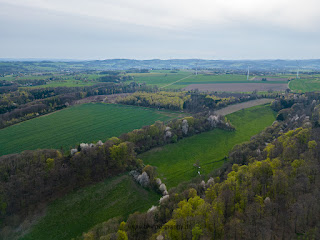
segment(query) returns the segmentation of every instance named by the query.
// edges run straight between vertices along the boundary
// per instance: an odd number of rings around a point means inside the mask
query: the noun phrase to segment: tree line
[[[159,91],[154,93],[150,92],[141,92],[139,91],[125,98],[118,99],[117,103],[123,104],[140,106],[156,108],[160,109],[161,108],[172,110],[176,110],[185,111],[193,113],[201,112],[210,110],[213,111],[227,106],[228,105],[252,100],[263,97],[267,97],[274,98],[276,94],[271,93],[262,95],[257,95],[256,93],[248,94],[224,94],[225,96],[218,96],[223,94],[213,93],[202,93],[198,91],[180,92]]]

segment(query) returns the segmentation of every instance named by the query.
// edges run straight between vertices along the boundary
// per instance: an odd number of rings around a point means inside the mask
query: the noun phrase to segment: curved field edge
[[[122,175],[81,189],[51,203],[48,208],[45,216],[39,220],[39,222],[31,228],[30,232],[19,240],[34,240],[38,239],[55,240],[69,240],[78,236],[87,231],[97,224],[108,220],[114,217],[121,216],[126,219],[128,215],[137,211],[143,212],[150,208],[152,205],[156,205],[160,197],[157,193],[145,189],[133,181],[132,177],[128,175]]]
[[[230,105],[226,107],[215,111],[215,114],[222,115],[227,115],[238,111],[244,109],[252,107],[259,105],[270,103],[273,101],[274,101],[274,99],[264,98],[260,98],[262,99],[258,99],[245,102]]]
[[[320,81],[317,79],[316,78],[312,79],[305,79],[301,78],[299,79],[295,79],[289,82],[289,87],[292,91],[297,92],[307,92],[320,91]]]
[[[0,155],[16,153],[26,150],[31,150],[43,148],[62,149],[67,150],[82,142],[92,142],[100,140],[104,141],[108,138],[115,136],[152,124],[157,120],[166,121],[176,117],[180,114],[178,113],[141,107],[99,103],[93,104],[94,103],[78,105],[47,115],[26,121],[0,130]]]
[[[198,175],[198,168],[193,167],[196,162],[200,167],[200,174],[208,174],[213,170],[220,167],[224,162],[226,157],[231,149],[236,145],[249,140],[254,135],[259,133],[266,127],[270,125],[275,121],[276,113],[270,108],[269,104],[244,109],[226,116],[236,128],[236,131],[227,131],[219,129],[215,129],[211,131],[183,139],[177,143],[169,145],[149,151],[138,156],[143,160],[145,164],[149,164],[157,167],[158,176],[166,183],[168,188],[176,187],[181,182],[190,180]]]

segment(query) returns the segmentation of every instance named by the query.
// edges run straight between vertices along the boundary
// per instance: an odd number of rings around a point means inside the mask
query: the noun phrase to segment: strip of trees
[[[173,110],[180,110],[187,111],[193,113],[219,109],[231,104],[233,104],[253,100],[262,97],[269,97],[274,98],[275,94],[269,93],[271,94],[259,95],[259,97],[256,93],[250,94],[227,94],[209,93],[202,93],[198,91],[178,92],[159,91],[154,93],[146,92],[137,92],[125,98],[120,98],[117,102],[122,104],[133,105],[156,108],[161,108]]]

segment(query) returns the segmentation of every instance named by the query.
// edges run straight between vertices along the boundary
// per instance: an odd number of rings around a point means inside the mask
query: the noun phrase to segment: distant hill
[[[194,68],[203,69],[212,69],[237,70],[246,71],[249,65],[251,70],[260,71],[269,71],[273,72],[286,71],[296,71],[299,67],[302,71],[306,70],[311,71],[320,71],[320,59],[300,60],[250,60],[214,60],[192,59],[177,59],[163,60],[157,59],[145,60],[123,59],[92,60],[88,61],[68,60],[62,60],[56,59],[52,60],[44,59],[40,60],[36,59],[8,59],[2,58],[0,61],[0,68],[7,69],[18,72],[35,70],[36,69],[40,71],[65,70],[73,71],[86,70],[125,70],[134,68],[139,69],[196,69]]]

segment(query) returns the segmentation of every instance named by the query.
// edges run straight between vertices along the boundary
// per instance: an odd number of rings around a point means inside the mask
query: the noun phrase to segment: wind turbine
[[[199,59],[197,59],[196,66],[196,70],[195,74],[197,77],[198,73],[198,65]]]
[[[299,79],[300,78],[299,75],[300,65],[299,67],[299,62],[297,61],[298,68],[297,73],[297,77],[295,78]]]

